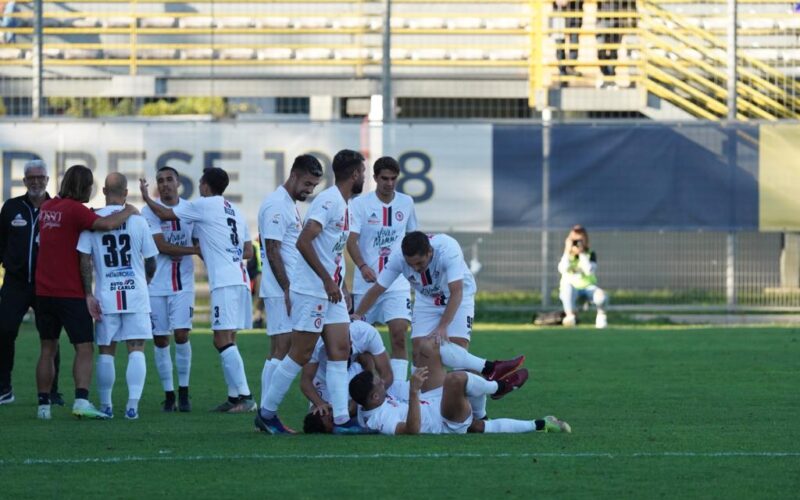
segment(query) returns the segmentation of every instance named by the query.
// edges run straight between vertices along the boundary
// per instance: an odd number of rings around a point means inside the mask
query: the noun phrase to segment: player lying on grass
[[[481,433],[517,433],[538,431],[553,432],[571,432],[570,425],[551,416],[535,420],[519,420],[506,418],[487,420],[474,419],[470,399],[491,395],[492,399],[499,399],[523,385],[528,380],[528,371],[524,369],[512,372],[497,380],[488,380],[473,373],[462,371],[446,372],[433,339],[420,343],[419,355],[424,364],[412,374],[406,400],[398,399],[388,394],[380,378],[369,372],[360,373],[350,383],[350,394],[359,406],[358,418],[360,423],[367,428],[386,435],[405,434],[463,434],[468,432]]]
[[[510,360],[488,361],[471,354],[463,348],[451,342],[445,342],[440,345],[433,339],[424,344],[429,347],[431,355],[436,357],[430,364],[436,364],[444,372],[443,366],[466,368],[482,374],[487,381],[501,380],[505,379],[519,368],[524,361],[524,355]],[[304,422],[304,433],[330,433],[333,427],[330,415],[318,410],[318,404],[306,415]],[[410,382],[395,380],[393,384],[387,384],[382,374],[386,369],[379,370],[373,381],[380,381],[389,397],[395,400],[407,400]],[[477,420],[485,418],[486,394],[482,394],[469,398],[469,405],[473,419]],[[351,381],[369,370],[366,364],[364,372],[354,375]],[[507,391],[513,390],[513,386],[507,385]],[[480,376],[475,375],[476,378],[483,380]],[[356,344],[354,340],[354,349]]]

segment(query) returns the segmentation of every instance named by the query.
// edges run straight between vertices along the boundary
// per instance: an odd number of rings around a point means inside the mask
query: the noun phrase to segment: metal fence
[[[800,290],[785,269],[786,237],[779,233],[740,232],[732,233],[708,232],[593,232],[589,226],[592,248],[598,255],[598,284],[610,293],[612,306],[626,308],[669,307],[691,309],[739,309],[796,310],[800,305]],[[489,234],[459,233],[455,235],[462,245],[467,261],[475,260],[481,264],[477,276],[479,290],[491,293],[522,292],[532,307],[545,307],[558,305],[557,293],[560,277],[557,270],[567,232],[511,231],[500,230]]]

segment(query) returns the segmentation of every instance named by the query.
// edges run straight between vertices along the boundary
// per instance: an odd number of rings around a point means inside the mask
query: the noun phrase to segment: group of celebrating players
[[[168,166],[160,168],[155,176],[159,199],[152,199],[147,181],[141,179],[140,190],[146,204],[139,217],[125,201],[128,189],[124,175],[112,173],[105,180],[106,205],[94,215],[109,224],[95,228],[94,218],[83,221],[76,246],[86,307],[95,324],[95,339],[100,351],[96,364],[100,406],[96,409],[88,401],[88,392],[77,394],[73,412],[79,417],[112,418],[111,393],[115,378],[113,359],[116,342],[126,341],[128,352],[127,382],[129,394],[124,417],[136,420],[146,372],[144,340],[154,338],[156,367],[165,393],[164,411],[192,411],[188,388],[192,357],[189,336],[194,308],[194,255],[200,255],[207,269],[210,294],[210,319],[214,345],[219,352],[228,398],[214,410],[229,413],[255,412],[255,428],[269,434],[294,434],[279,418],[278,409],[297,376],[310,407],[303,424],[304,432],[405,434],[487,432],[571,432],[569,424],[551,416],[533,420],[487,419],[486,398],[499,399],[521,386],[529,379],[522,355],[510,360],[488,361],[469,352],[476,285],[457,241],[444,234],[428,235],[419,231],[412,197],[395,190],[400,170],[396,159],[382,156],[372,166],[376,190],[362,195],[367,163],[360,152],[344,149],[333,157],[334,184],[316,195],[302,220],[296,203],[308,200],[323,177],[323,167],[313,155],[295,157],[288,179],[262,201],[258,215],[258,238],[264,270],[258,294],[264,301],[270,349],[262,371],[260,405],[254,400],[236,342],[236,332],[251,325],[250,281],[245,264],[254,251],[247,225],[239,209],[224,197],[229,175],[221,168],[206,168],[199,182],[200,198],[188,202],[178,196],[179,172]],[[40,418],[51,418],[47,390],[52,382],[53,349],[43,350],[37,371]],[[56,218],[46,201],[39,216],[42,246]],[[345,287],[345,248],[355,266],[352,294]],[[376,322],[388,325],[391,342],[390,358],[375,327]],[[53,313],[76,346],[86,340],[73,335],[71,320]],[[175,364],[179,375],[176,398],[169,337],[175,335]],[[413,369],[409,378],[406,339],[410,325]]]

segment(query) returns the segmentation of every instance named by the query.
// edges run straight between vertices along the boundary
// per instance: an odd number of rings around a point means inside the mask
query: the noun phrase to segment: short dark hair
[[[93,183],[93,175],[91,169],[83,165],[73,165],[66,171],[62,180],[59,195],[62,198],[69,198],[83,203],[89,200]]]
[[[335,181],[339,182],[350,177],[358,166],[365,161],[364,155],[356,151],[347,149],[343,149],[334,156],[332,165]]]
[[[430,243],[430,239],[428,235],[420,231],[414,231],[407,234],[403,239],[401,245],[402,252],[404,256],[409,257],[423,255],[427,254],[431,247]]]
[[[400,166],[396,159],[388,156],[384,156],[375,161],[373,167],[373,171],[374,175],[379,175],[380,171],[385,170],[389,170],[395,174],[399,175],[400,171]]]
[[[157,175],[162,172],[165,171],[172,171],[175,175],[176,179],[180,180],[180,175],[176,169],[170,166],[163,166],[159,168],[158,168],[156,172]]]
[[[369,396],[373,390],[374,382],[374,375],[371,371],[367,370],[355,376],[349,383],[349,393],[351,398],[359,405],[364,406]]]
[[[310,412],[306,414],[303,423],[303,432],[307,434],[325,434],[329,432],[324,425],[322,417],[319,413],[314,413]]]
[[[229,184],[229,178],[226,171],[217,167],[211,167],[204,169],[201,179],[201,182],[205,182],[209,187],[214,195],[222,195]]]
[[[323,167],[317,158],[312,155],[304,154],[305,155],[300,155],[295,158],[291,168],[291,173],[297,173],[301,175],[308,174],[317,177],[323,177]]]

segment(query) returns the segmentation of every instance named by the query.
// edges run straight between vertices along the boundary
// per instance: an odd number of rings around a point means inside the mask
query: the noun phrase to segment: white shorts
[[[294,331],[305,332],[318,333],[322,332],[323,326],[330,324],[350,323],[350,319],[346,305],[344,300],[334,304],[325,299],[309,295],[301,294],[291,291],[290,298],[292,305],[291,318]]]
[[[291,319],[286,309],[285,297],[270,297],[263,299],[265,307],[266,317],[266,326],[267,334],[271,336],[289,333],[292,331],[292,324]]]
[[[238,330],[250,328],[252,325],[252,307],[250,291],[246,285],[233,285],[224,287],[217,288],[211,291],[211,300],[210,319],[212,331],[227,330]]]
[[[473,421],[473,416],[471,412],[467,419],[463,422],[455,422],[442,417],[442,434],[466,434],[469,428]]]
[[[120,342],[128,340],[147,340],[152,339],[152,333],[150,315],[147,313],[121,313],[119,314],[107,314],[103,315],[102,320],[97,322],[95,328],[95,340],[98,346],[108,346],[113,342]]]
[[[174,330],[181,329],[191,329],[194,309],[194,300],[195,296],[193,291],[183,291],[173,295],[161,296],[150,296],[151,316],[153,331],[153,336],[161,336],[170,335]]]
[[[370,324],[379,323],[386,324],[390,321],[396,319],[402,319],[410,321],[412,312],[410,296],[409,292],[390,292],[381,295],[365,315],[365,321]],[[353,295],[354,308],[357,309],[364,295]]]
[[[415,307],[413,312],[411,328],[411,339],[418,338],[427,336],[435,329],[439,322],[444,311],[444,307],[431,308]],[[453,320],[448,327],[447,332],[449,337],[463,338],[469,340],[471,336],[472,325],[474,316],[474,301],[468,301],[461,304],[455,314]]]

